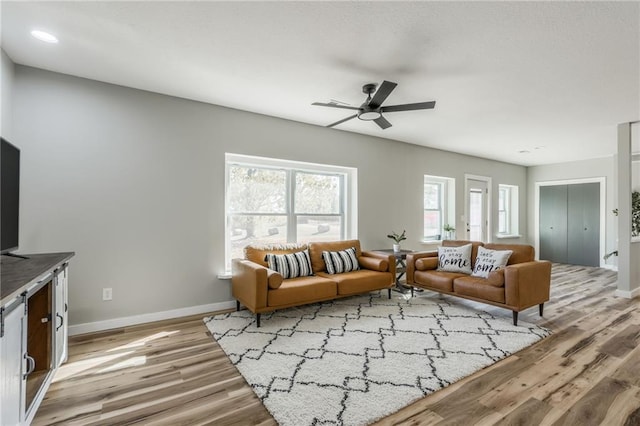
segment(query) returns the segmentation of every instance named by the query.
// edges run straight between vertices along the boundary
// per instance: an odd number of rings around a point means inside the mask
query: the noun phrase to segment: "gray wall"
[[[0,135],[10,141],[12,140],[13,122],[12,116],[13,104],[14,68],[14,64],[2,49],[0,49],[0,97],[1,101],[0,108]]]
[[[527,201],[529,222],[528,229],[528,234],[531,238],[531,245],[535,241],[535,185],[540,182],[575,179],[606,177],[606,204],[605,219],[606,223],[605,236],[605,254],[617,249],[616,239],[617,235],[616,217],[611,211],[616,208],[616,187],[617,177],[615,169],[615,157],[606,157],[604,158],[556,164],[528,167],[528,176]],[[607,263],[617,265],[615,257],[610,257]]]
[[[231,300],[229,281],[215,278],[224,268],[224,152],[228,152],[354,167],[358,168],[359,236],[365,249],[390,247],[392,242],[385,237],[389,231],[406,229],[410,239],[402,244],[405,248],[422,249],[422,183],[424,174],[456,177],[458,219],[463,210],[464,172],[492,177],[495,191],[499,183],[520,185],[522,234],[526,229],[526,168],[512,165],[210,105],[92,81],[16,65],[14,106],[15,143],[23,150],[23,169],[20,252],[76,251],[70,273],[70,324],[78,324]],[[102,287],[113,287],[113,302],[102,302]]]

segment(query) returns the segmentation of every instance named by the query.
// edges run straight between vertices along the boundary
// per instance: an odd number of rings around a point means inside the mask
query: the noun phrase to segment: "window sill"
[[[498,239],[510,239],[521,238],[522,236],[523,235],[515,234],[500,234],[495,237]]]
[[[442,242],[442,240],[424,240],[420,242],[422,243],[420,244],[427,244],[431,245],[436,244],[441,244]]]
[[[231,272],[225,272],[217,275],[217,278],[223,280],[229,280],[233,277],[232,276]]]
[[[632,237],[631,239],[631,243],[640,243],[640,236],[635,236],[637,237]]]

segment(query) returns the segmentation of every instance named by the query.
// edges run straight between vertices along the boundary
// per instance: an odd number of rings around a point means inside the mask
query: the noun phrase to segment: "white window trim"
[[[304,172],[327,174],[339,174],[344,176],[343,182],[345,194],[342,204],[345,223],[344,238],[349,239],[357,239],[357,219],[358,215],[357,204],[357,168],[287,160],[229,153],[225,153],[225,181],[224,232],[225,270],[217,276],[221,279],[229,279],[231,275],[230,264],[231,241],[227,228],[228,215],[227,210],[228,203],[227,199],[229,183],[229,166],[233,165],[252,166],[266,168],[283,169]],[[289,194],[291,185],[287,183],[287,197],[289,203],[292,199]]]
[[[429,183],[438,183],[444,185],[442,205],[443,211],[442,215],[443,219],[443,224],[453,224],[456,229],[455,212],[455,178],[451,178],[442,176],[424,175],[423,178],[423,198],[424,196],[424,184]],[[441,240],[427,240],[423,234],[421,243],[426,244],[432,244],[441,243],[444,231],[441,229]],[[425,210],[424,205],[424,199],[422,211],[423,215]],[[423,220],[422,228],[424,233],[424,218]]]
[[[499,201],[499,194],[501,190],[508,190],[508,204],[506,210],[508,218],[508,227],[507,232],[503,233],[499,232],[499,217],[498,220],[498,232],[496,235],[496,239],[520,238],[519,229],[519,188],[517,185],[499,184],[498,187],[498,203]]]

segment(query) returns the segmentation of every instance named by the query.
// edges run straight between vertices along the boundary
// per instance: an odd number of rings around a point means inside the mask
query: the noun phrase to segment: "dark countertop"
[[[71,259],[76,254],[73,252],[63,252],[61,253],[29,254],[24,254],[28,259],[5,256],[0,256],[0,306],[4,306],[8,302],[24,291],[32,284],[49,272]]]

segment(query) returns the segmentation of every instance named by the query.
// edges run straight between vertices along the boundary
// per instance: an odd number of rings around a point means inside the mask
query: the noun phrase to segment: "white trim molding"
[[[633,290],[629,291],[621,290],[617,289],[614,294],[614,296],[620,297],[628,299],[633,299],[639,296],[640,296],[640,287],[638,287]]]
[[[236,307],[235,301],[228,301],[177,309],[118,318],[74,325],[70,325],[68,329],[69,336],[103,331],[123,327],[138,325],[146,323],[189,316],[194,315],[211,313]]]

